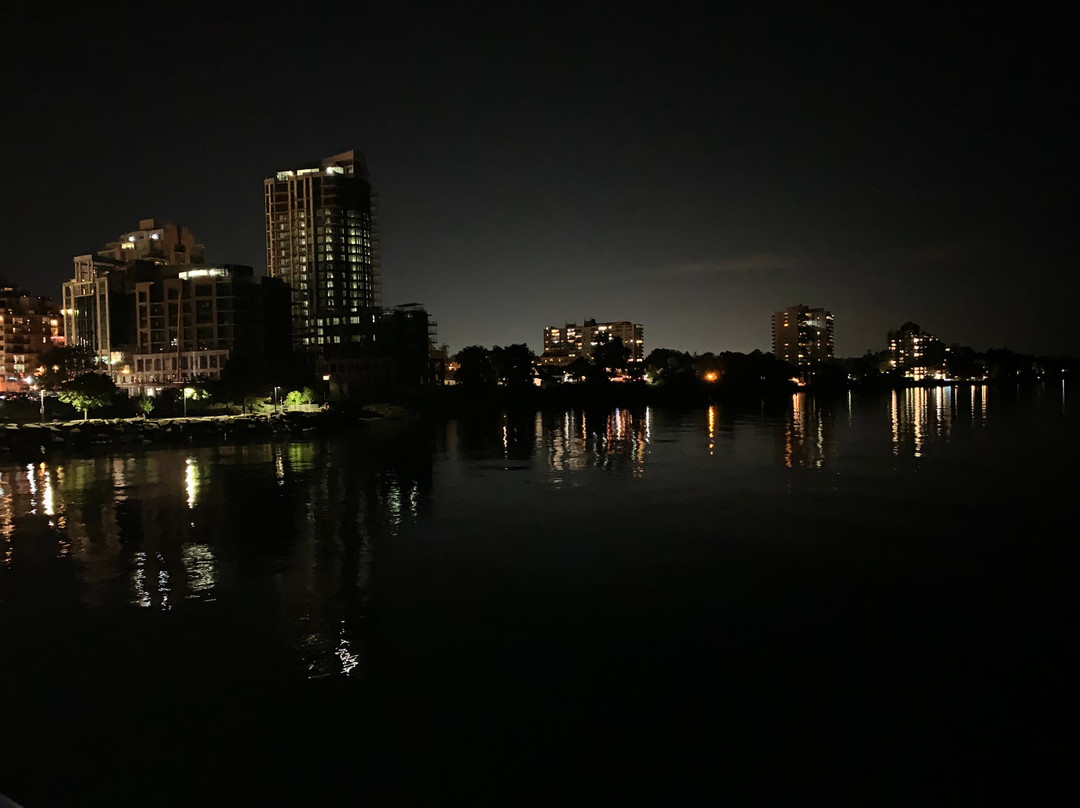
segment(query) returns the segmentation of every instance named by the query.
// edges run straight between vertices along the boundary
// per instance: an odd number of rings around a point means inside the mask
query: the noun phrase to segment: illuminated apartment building
[[[23,392],[31,388],[26,377],[32,377],[38,363],[38,356],[49,348],[63,344],[60,312],[52,299],[30,295],[14,287],[0,285],[0,371],[3,375],[0,379],[0,393]]]
[[[773,354],[779,359],[797,367],[801,367],[833,358],[834,352],[833,335],[833,314],[821,308],[810,308],[801,304],[774,313],[772,322]]]
[[[116,374],[118,384],[133,393],[180,385],[196,380],[218,379],[230,358],[239,357],[244,361],[273,361],[289,351],[287,289],[279,279],[255,279],[252,267],[232,265],[200,265],[181,268],[163,266],[152,276],[134,281],[135,341]],[[266,356],[271,351],[277,351],[276,356]],[[282,341],[273,345],[275,337]]]
[[[942,342],[924,331],[914,322],[906,322],[899,329],[889,331],[888,335],[890,367],[903,372],[905,377],[917,381],[925,379],[945,377],[945,364],[947,349]]]
[[[575,359],[581,357],[589,358],[597,346],[617,338],[621,339],[623,344],[630,352],[629,359],[630,363],[642,363],[644,359],[643,326],[626,321],[599,323],[592,319],[588,319],[580,326],[568,323],[561,326],[549,326],[544,329],[544,350],[539,359],[541,365],[558,367],[568,365]]]
[[[197,243],[191,233],[183,227],[167,222],[159,222],[152,218],[139,221],[139,229],[122,235],[118,240],[107,244],[105,248],[97,253],[98,258],[108,258],[123,264],[130,264],[137,260],[148,261],[156,264],[180,266],[205,262],[205,246]]]
[[[291,170],[285,170],[264,181],[267,275],[283,280],[291,291],[292,346],[309,355],[334,398],[356,399],[393,388],[408,388],[435,383],[434,360],[435,323],[420,304],[407,304],[384,309],[381,305],[378,238],[372,194],[365,157],[353,149]]]
[[[359,151],[348,151],[290,170],[283,170],[264,182],[267,275],[281,279],[291,287],[291,313],[294,345],[300,350],[323,355],[328,347],[362,343],[370,339],[370,309],[380,304],[377,235],[373,216],[372,193],[364,156]]]
[[[158,266],[182,266],[205,261],[205,250],[185,228],[153,219],[139,221],[139,229],[124,234],[98,252],[74,257],[74,279],[63,284],[62,312],[67,345],[74,347],[85,347],[93,350],[101,362],[111,366],[119,363],[122,350],[133,342],[133,311],[130,300],[135,276]]]
[[[239,354],[262,363],[268,351],[276,351],[279,357],[290,351],[287,287],[279,280],[255,278],[251,267],[205,264],[205,249],[185,228],[149,219],[140,221],[140,229],[123,235],[96,253],[74,257],[75,279],[63,284],[63,315],[68,346],[91,348],[103,368],[119,386],[133,394],[147,393],[199,379],[217,379],[229,358]]]

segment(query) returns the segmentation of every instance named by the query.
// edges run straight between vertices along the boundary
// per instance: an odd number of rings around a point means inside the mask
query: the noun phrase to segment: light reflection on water
[[[176,451],[153,450],[131,455],[55,458],[28,465],[0,464],[0,560],[5,570],[0,599],[42,573],[60,595],[73,582],[83,607],[132,607],[163,612],[208,607],[241,588],[250,597],[253,573],[265,596],[279,604],[278,625],[286,643],[299,651],[299,663],[313,676],[353,672],[359,667],[359,643],[352,635],[357,603],[367,596],[373,533],[391,536],[419,516],[430,472],[430,457],[381,464],[352,451],[348,443],[296,442]],[[47,590],[34,590],[34,598],[47,599]]]
[[[438,804],[451,771],[475,784],[474,772],[501,768],[532,789],[539,760],[551,772],[577,759],[597,769],[596,750],[611,749],[610,769],[636,789],[626,761],[661,770],[682,758],[710,773],[757,738],[753,793],[782,760],[825,766],[831,788],[856,765],[898,760],[882,782],[910,776],[906,795],[936,794],[922,776],[939,765],[952,776],[956,749],[975,750],[983,739],[1038,737],[1046,710],[1031,710],[1031,694],[1046,686],[1038,670],[1067,671],[1054,649],[1068,644],[1073,540],[1054,525],[1071,501],[1078,430],[1055,386],[1045,391],[956,387],[818,399],[800,394],[777,401],[683,409],[646,408],[482,415],[447,422],[385,423],[326,439],[0,462],[0,692],[5,693],[6,762],[22,784],[9,792],[26,805],[78,804],[89,782],[127,791],[111,804],[201,804],[208,781],[262,786],[257,804],[363,802],[347,792],[388,765],[390,786],[422,780],[440,793],[386,804]],[[1036,716],[1016,733],[998,719],[1009,713]],[[287,779],[303,794],[284,801],[277,792]],[[56,764],[56,738],[72,753]]]
[[[537,418],[538,428],[542,436],[541,447],[546,453],[549,467],[553,472],[560,473],[588,468],[609,469],[626,467],[634,478],[643,474],[650,437],[651,410],[647,407],[637,412],[616,407],[613,411],[590,416],[584,412],[568,411],[561,416],[545,419]]]
[[[524,471],[551,493],[567,492],[595,480],[657,481],[673,487],[704,486],[711,469],[722,469],[745,486],[749,467],[833,472],[856,458],[924,461],[972,439],[994,421],[996,394],[984,386],[901,390],[880,396],[819,400],[800,391],[775,409],[737,410],[718,405],[678,413],[647,408],[541,413],[446,423],[403,444],[340,440],[313,441],[51,459],[23,465],[0,463],[0,557],[9,585],[36,571],[77,584],[79,601],[86,607],[123,606],[164,613],[212,607],[239,592],[274,604],[280,637],[310,677],[349,675],[364,670],[364,642],[357,632],[371,594],[374,562],[380,543],[405,542],[431,515],[433,468],[473,479],[462,491],[508,485],[504,471]],[[547,502],[523,507],[550,508]]]

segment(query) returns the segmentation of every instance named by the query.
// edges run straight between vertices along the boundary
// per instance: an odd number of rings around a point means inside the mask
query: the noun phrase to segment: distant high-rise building
[[[60,315],[57,305],[49,298],[35,296],[12,286],[0,283],[0,381],[0,392],[7,393],[29,390],[30,385],[26,379],[32,377],[37,366],[38,356],[49,348],[63,344]]]
[[[903,373],[906,377],[917,381],[929,378],[944,378],[946,357],[948,350],[942,342],[912,322],[906,322],[898,329],[888,331],[890,367]]]
[[[548,366],[566,366],[579,357],[589,358],[597,346],[617,338],[621,339],[623,344],[629,351],[629,362],[634,363],[642,363],[644,358],[643,325],[624,321],[598,323],[593,319],[588,319],[580,326],[568,323],[561,326],[549,326],[544,329],[544,351],[540,358],[540,364]]]
[[[380,305],[378,249],[371,190],[365,158],[360,152],[351,150],[294,169],[281,171],[264,182],[267,275],[281,279],[290,286],[294,345],[300,349],[323,356],[329,347],[368,342],[371,336],[371,308]]]
[[[833,314],[821,308],[811,308],[800,304],[774,313],[772,322],[773,352],[777,358],[798,367],[833,358],[834,353],[833,332]]]

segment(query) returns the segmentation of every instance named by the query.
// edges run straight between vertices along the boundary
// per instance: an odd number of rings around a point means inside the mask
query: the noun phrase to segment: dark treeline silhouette
[[[974,382],[996,384],[1062,380],[1080,372],[1080,361],[1071,357],[1032,356],[997,347],[979,353],[967,346],[947,346],[936,340],[922,345],[917,360],[900,360],[887,350],[796,367],[768,353],[710,352],[694,354],[672,348],[655,348],[640,362],[631,362],[628,348],[617,337],[594,348],[592,357],[578,357],[566,365],[546,365],[524,344],[466,347],[445,361],[448,384],[381,392],[378,400],[438,411],[461,412],[494,407],[502,409],[650,404],[654,403],[693,404],[726,399],[772,397],[803,389],[821,392]],[[37,393],[0,400],[0,420],[19,421],[104,417],[207,415],[234,412],[280,411],[298,403],[314,402],[361,412],[360,402],[332,401],[311,366],[294,356],[271,369],[257,358],[236,356],[227,364],[219,380],[197,379],[162,390],[157,396],[129,396],[102,373],[87,350],[57,347],[40,355]]]
[[[566,366],[542,365],[526,344],[501,347],[467,346],[449,360],[448,386],[419,392],[414,403],[465,412],[478,407],[530,407],[664,403],[697,403],[727,398],[768,397],[804,389],[824,392],[862,388],[873,389],[963,382],[998,383],[1060,379],[1077,372],[1079,363],[1074,358],[1025,356],[1004,348],[977,352],[966,346],[933,344],[920,355],[920,375],[916,376],[909,365],[896,366],[887,350],[852,358],[840,358],[797,367],[761,351],[693,354],[673,348],[654,348],[641,363],[628,362],[629,352],[617,339],[597,347],[592,357],[577,357]]]

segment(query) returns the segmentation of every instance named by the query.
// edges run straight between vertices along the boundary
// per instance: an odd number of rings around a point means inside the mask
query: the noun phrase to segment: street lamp
[[[274,410],[276,414],[279,410],[278,401],[278,393],[279,387],[274,385]]]
[[[194,389],[186,386],[183,390],[183,412],[185,419],[187,416],[187,402],[189,397],[194,393]]]

